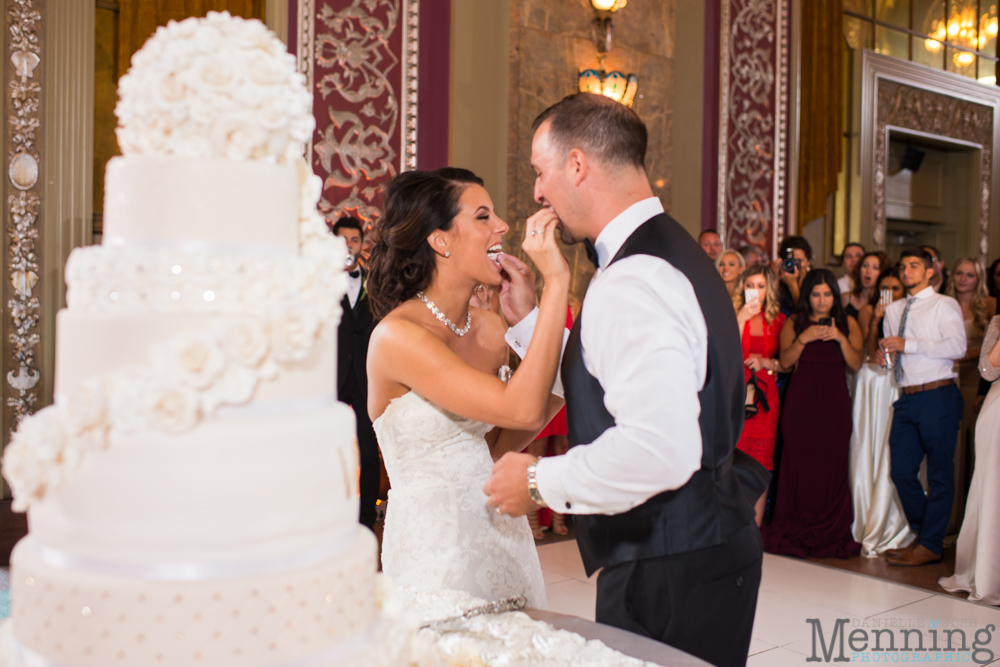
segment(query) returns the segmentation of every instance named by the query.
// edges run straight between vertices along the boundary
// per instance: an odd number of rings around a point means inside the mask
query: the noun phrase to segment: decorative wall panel
[[[379,217],[380,190],[395,174],[416,166],[417,40],[419,0],[300,0],[298,47],[300,65],[314,94],[314,109],[317,125],[308,154],[314,171],[325,180],[320,208],[330,223],[343,215],[354,215],[371,224]]]
[[[721,17],[718,212],[717,227],[727,247],[738,247],[748,243],[760,246],[772,253],[782,238],[787,224],[787,197],[789,134],[788,116],[789,64],[789,0],[723,0]]]
[[[979,187],[976,244],[980,258],[984,261],[1000,247],[1000,235],[991,232],[998,216],[995,194],[1000,186],[1000,89],[979,84],[964,77],[865,51],[862,58],[861,196],[862,218],[861,239],[868,239],[873,247],[884,248],[886,239],[886,178],[888,174],[888,149],[889,133],[894,130],[951,140],[980,149]]]
[[[41,164],[39,148],[44,42],[40,0],[7,0],[6,5],[6,37],[9,55],[5,60],[5,113],[6,119],[4,172],[7,177],[4,219],[4,282],[3,357],[4,443],[23,417],[34,410],[39,400],[40,364],[39,297],[42,268],[40,264]]]

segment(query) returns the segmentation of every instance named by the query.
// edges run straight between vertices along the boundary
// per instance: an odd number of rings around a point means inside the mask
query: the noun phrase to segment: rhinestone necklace
[[[461,337],[469,332],[471,325],[471,310],[467,312],[466,325],[461,329],[455,326],[449,318],[444,315],[436,306],[422,291],[418,291],[417,296],[435,316],[440,321],[448,327],[456,336]]]

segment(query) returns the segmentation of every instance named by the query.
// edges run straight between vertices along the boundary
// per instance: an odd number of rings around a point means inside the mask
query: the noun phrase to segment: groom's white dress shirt
[[[572,448],[566,455],[541,459],[537,467],[537,483],[542,499],[556,511],[578,514],[619,514],[639,505],[659,493],[682,487],[701,466],[702,446],[698,393],[704,386],[707,367],[707,325],[692,286],[686,276],[664,260],[646,255],[630,256],[607,266],[629,236],[642,224],[665,209],[656,197],[637,202],[612,220],[594,241],[600,266],[590,284],[582,309],[581,339],[586,369],[599,381],[605,392],[604,403],[616,424],[591,443]],[[536,311],[507,331],[506,341],[523,357],[537,318]],[[558,377],[555,390],[560,393],[561,385]]]

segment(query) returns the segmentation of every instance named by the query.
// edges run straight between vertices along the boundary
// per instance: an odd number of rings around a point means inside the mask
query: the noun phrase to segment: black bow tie
[[[584,242],[587,257],[592,263],[596,269],[600,268],[598,256],[596,249],[594,245],[589,239],[585,239]]]
[[[349,273],[350,277],[355,279],[359,278],[361,274],[360,269],[356,269],[356,270]]]

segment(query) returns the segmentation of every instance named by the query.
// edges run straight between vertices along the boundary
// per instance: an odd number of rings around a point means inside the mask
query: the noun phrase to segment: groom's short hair
[[[566,154],[575,147],[609,164],[643,168],[649,135],[644,124],[632,109],[603,95],[588,93],[575,93],[564,98],[541,113],[534,121],[532,128],[534,132],[546,121],[550,121],[549,133],[553,143]]]

